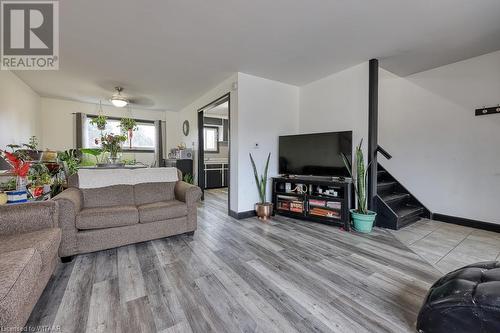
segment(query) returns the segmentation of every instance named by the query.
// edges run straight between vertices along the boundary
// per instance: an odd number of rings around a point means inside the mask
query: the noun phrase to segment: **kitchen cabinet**
[[[211,164],[205,164],[205,187],[206,189],[227,187],[229,182],[229,169],[227,163],[222,164],[209,163]]]

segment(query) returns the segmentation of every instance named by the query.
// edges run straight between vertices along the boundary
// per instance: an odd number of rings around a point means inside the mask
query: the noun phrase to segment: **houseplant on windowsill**
[[[129,118],[122,118],[120,121],[120,125],[122,132],[127,134],[128,136],[129,144],[129,148],[132,148],[132,145],[133,131],[136,131],[138,129],[137,124],[135,119]]]
[[[273,207],[272,203],[266,201],[267,183],[268,167],[271,154],[269,152],[265,166],[264,173],[259,177],[255,163],[253,158],[251,154],[249,154],[251,162],[258,191],[260,200],[260,202],[255,204],[255,210],[257,215],[260,220],[266,220],[272,215]]]
[[[109,160],[110,164],[117,164],[119,161],[118,153],[122,150],[121,144],[126,141],[126,136],[120,135],[106,134],[101,137],[101,144],[103,152],[109,152]]]
[[[371,232],[376,216],[375,212],[368,210],[367,205],[367,198],[366,194],[368,170],[370,165],[366,168],[365,167],[364,158],[362,150],[362,144],[363,140],[361,140],[355,151],[356,177],[353,176],[352,165],[348,158],[342,152],[341,154],[343,161],[353,180],[357,198],[357,209],[352,209],[350,210],[355,230],[359,232],[366,233]]]

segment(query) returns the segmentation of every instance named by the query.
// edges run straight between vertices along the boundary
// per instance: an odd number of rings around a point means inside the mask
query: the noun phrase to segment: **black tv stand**
[[[281,176],[272,179],[272,197],[275,213],[280,215],[334,225],[341,227],[348,231],[350,230],[350,210],[354,201],[352,180],[348,179],[340,180],[339,178],[327,177],[303,176]]]

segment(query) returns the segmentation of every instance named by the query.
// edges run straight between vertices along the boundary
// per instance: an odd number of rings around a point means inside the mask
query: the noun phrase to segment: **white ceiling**
[[[60,71],[20,71],[15,73],[43,96],[48,96],[93,102],[108,98],[117,83],[125,87],[125,93],[140,99],[141,104],[149,108],[178,111],[213,86],[237,71],[298,85],[302,85],[372,58],[379,58],[384,68],[403,75],[425,70],[448,63],[500,49],[500,0],[235,0],[66,0],[60,2]]]

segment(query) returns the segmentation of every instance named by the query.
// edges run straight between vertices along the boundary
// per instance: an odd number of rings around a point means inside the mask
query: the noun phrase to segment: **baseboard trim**
[[[481,221],[458,217],[443,214],[435,213],[432,215],[432,219],[437,221],[464,226],[479,229],[496,232],[500,233],[500,224],[496,224],[488,222]]]
[[[256,214],[254,210],[241,212],[236,212],[232,210],[230,210],[229,213],[230,216],[236,219],[243,219],[250,218],[256,216]]]

